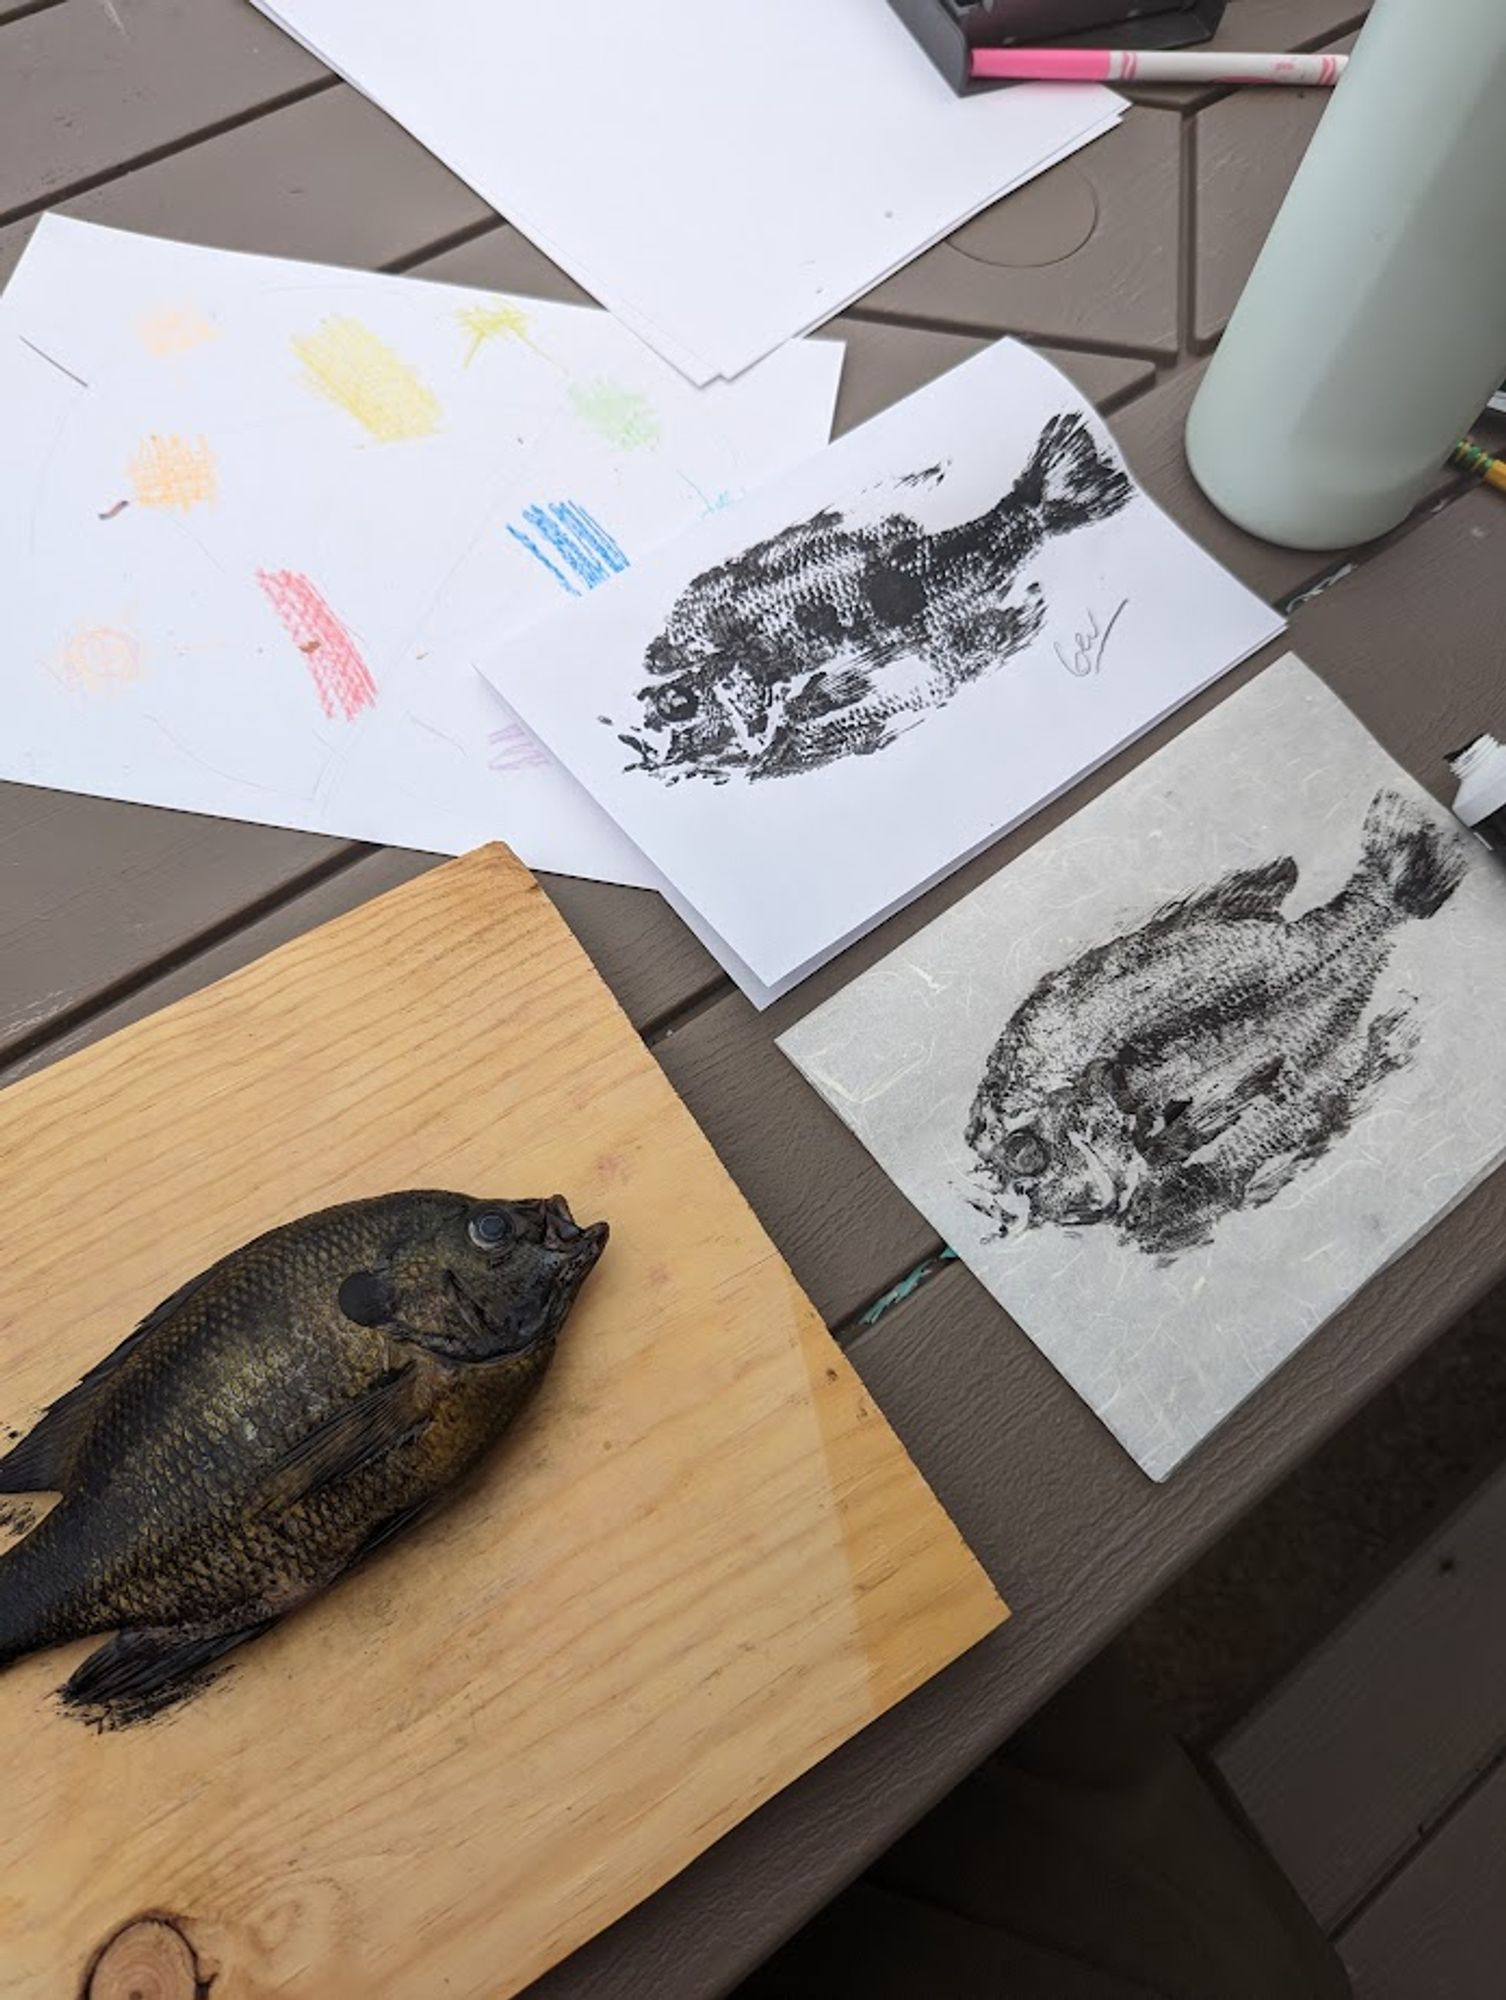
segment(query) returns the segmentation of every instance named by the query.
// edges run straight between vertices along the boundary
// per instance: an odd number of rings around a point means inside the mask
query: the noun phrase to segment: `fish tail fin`
[[[1365,866],[1402,917],[1429,918],[1445,904],[1463,879],[1467,863],[1463,840],[1437,825],[1418,804],[1387,788],[1377,793],[1367,813],[1363,834]]]
[[[1063,413],[1051,418],[1042,430],[1031,457],[1011,493],[999,504],[1001,509],[1012,514],[1023,506],[1037,510],[1046,533],[1062,532],[1109,518],[1127,504],[1132,492],[1131,481],[1113,453],[1101,445],[1081,413]]]

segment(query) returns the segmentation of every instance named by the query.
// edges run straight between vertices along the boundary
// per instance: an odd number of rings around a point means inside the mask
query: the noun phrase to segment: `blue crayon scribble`
[[[507,532],[552,574],[563,589],[573,596],[582,594],[568,571],[588,590],[629,567],[629,558],[607,531],[577,502],[551,502],[547,507],[535,504],[524,510],[523,519],[532,534],[510,523]]]

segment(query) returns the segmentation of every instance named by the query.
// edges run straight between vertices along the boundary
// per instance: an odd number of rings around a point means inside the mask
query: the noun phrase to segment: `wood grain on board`
[[[145,1910],[172,1920],[200,1969],[240,2000],[363,1992],[509,1995],[676,1872],[707,1843],[1002,1622],[1003,1606],[633,1030],[528,872],[494,847],[438,869],[0,1095],[8,1184],[4,1420],[22,1427],[182,1279],[271,1224],[338,1199],[419,1184],[506,1195],[565,1190],[580,1216],[608,1216],[614,1236],[532,1410],[456,1505],[238,1658],[224,1680],[161,1723],[100,1737],[56,1711],[49,1695],[85,1647],[25,1660],[0,1676],[0,1735],[8,1746],[0,1882],[7,2000],[77,1993],[94,1956]]]

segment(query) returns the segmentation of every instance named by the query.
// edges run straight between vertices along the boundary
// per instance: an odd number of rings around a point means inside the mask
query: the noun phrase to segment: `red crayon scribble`
[[[296,571],[257,571],[257,581],[299,651],[305,656],[321,707],[331,720],[341,715],[348,721],[376,703],[377,686],[350,633],[309,579]]]

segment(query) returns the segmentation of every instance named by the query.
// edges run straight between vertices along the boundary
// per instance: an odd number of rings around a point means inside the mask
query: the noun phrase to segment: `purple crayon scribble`
[[[520,723],[509,723],[488,734],[489,751],[487,762],[492,771],[505,774],[548,767],[552,761],[549,753]]]
[[[510,523],[507,532],[554,576],[568,594],[580,596],[577,581],[589,590],[630,566],[627,555],[605,529],[577,502],[551,502],[547,507],[535,504],[524,511],[523,519],[531,533]]]

